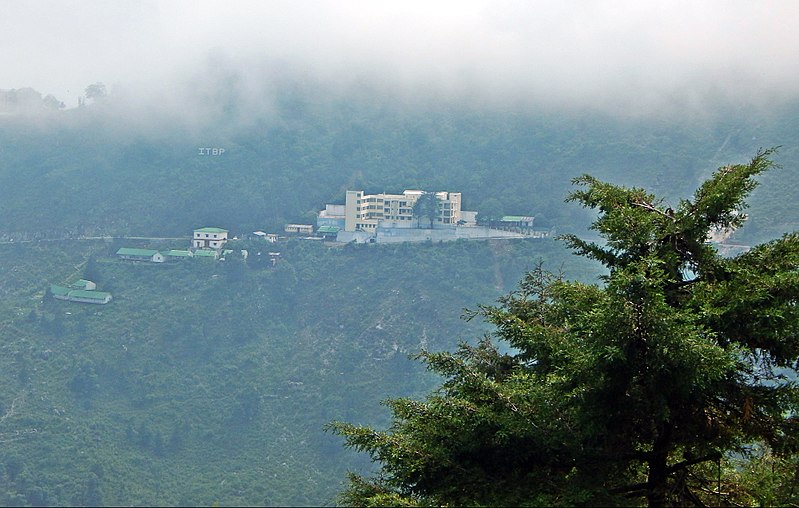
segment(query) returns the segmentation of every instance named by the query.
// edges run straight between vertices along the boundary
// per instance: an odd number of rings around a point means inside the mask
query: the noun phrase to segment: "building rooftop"
[[[68,295],[68,294],[71,290],[72,289],[66,287],[55,285],[50,285],[50,290],[53,295],[64,296]]]
[[[190,251],[186,250],[179,250],[171,249],[173,250],[166,251],[162,253],[163,255],[171,257],[189,257],[192,255]]]
[[[194,252],[194,256],[197,257],[216,257],[217,255],[217,251],[209,249],[199,249]]]
[[[506,215],[508,216],[503,216],[500,220],[503,222],[530,222],[534,220],[534,216],[524,216]]]
[[[101,291],[85,290],[81,289],[70,289],[72,288],[56,285],[50,285],[50,292],[55,296],[68,300],[79,298],[86,300],[104,301],[110,299],[111,295],[110,293]]]
[[[195,229],[194,232],[207,233],[226,233],[229,231],[221,228],[211,227],[205,227],[203,228]]]
[[[99,291],[75,290],[71,290],[68,295],[71,298],[82,298],[96,300],[105,300],[110,294],[110,293]]]
[[[124,256],[132,256],[151,257],[159,252],[156,250],[147,249],[131,248],[123,247],[118,250],[116,254]]]

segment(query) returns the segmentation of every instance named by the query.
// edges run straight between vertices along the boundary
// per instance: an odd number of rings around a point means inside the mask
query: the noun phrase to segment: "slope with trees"
[[[388,413],[378,403],[383,396],[420,396],[433,386],[436,379],[406,357],[424,347],[447,348],[460,333],[478,335],[484,326],[474,321],[464,329],[460,310],[476,300],[491,301],[505,290],[501,281],[516,281],[536,257],[558,265],[567,251],[549,240],[498,243],[468,242],[327,247],[318,242],[294,241],[272,244],[256,239],[229,243],[250,253],[247,259],[229,254],[224,262],[194,259],[162,264],[132,264],[115,259],[121,241],[82,241],[0,244],[0,469],[0,505],[275,505],[321,505],[331,503],[347,469],[368,470],[368,459],[344,450],[322,428],[332,419],[361,418],[373,425],[386,425]],[[113,294],[114,301],[102,306],[58,301],[43,295],[48,285],[77,279],[85,276]],[[568,263],[568,268],[589,278],[595,273],[588,264]],[[281,251],[280,261],[273,267],[267,251]],[[168,249],[165,243],[140,245]]]
[[[504,505],[647,504],[654,507],[675,504],[764,503],[797,504],[799,494],[794,487],[799,446],[799,387],[795,381],[799,360],[799,234],[792,233],[732,258],[721,257],[705,239],[711,230],[740,228],[745,219],[745,200],[757,184],[755,179],[772,166],[771,151],[761,151],[750,163],[722,167],[697,189],[693,197],[672,208],[644,189],[620,187],[584,175],[574,181],[582,187],[568,198],[599,212],[592,227],[605,240],[600,245],[567,235],[565,240],[577,253],[599,261],[609,270],[602,286],[570,282],[539,267],[526,275],[518,290],[477,312],[496,328],[494,336],[512,347],[503,353],[488,336],[476,346],[464,345],[455,353],[423,353],[427,367],[445,377],[442,387],[424,400],[396,399],[387,402],[395,417],[387,432],[345,422],[332,425],[349,447],[368,452],[381,468],[373,479],[352,474],[343,501],[357,505],[406,504]],[[748,453],[758,457],[743,468],[721,471],[722,463],[732,464]],[[762,462],[775,466],[770,475],[754,465]]]

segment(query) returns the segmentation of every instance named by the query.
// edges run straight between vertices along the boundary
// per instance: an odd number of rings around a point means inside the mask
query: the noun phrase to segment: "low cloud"
[[[236,74],[242,96],[256,97],[273,84],[275,75],[288,70],[339,90],[365,85],[400,97],[431,97],[497,107],[545,107],[600,110],[632,115],[685,110],[711,110],[718,104],[766,106],[799,97],[799,31],[799,5],[795,2],[708,1],[618,2],[580,1],[337,2],[319,1],[222,2],[198,1],[146,2],[5,2],[0,29],[0,46],[13,49],[0,53],[0,90],[30,86],[74,105],[86,85],[99,81],[142,95],[161,95],[171,88],[187,86],[202,89],[218,85],[219,72]]]

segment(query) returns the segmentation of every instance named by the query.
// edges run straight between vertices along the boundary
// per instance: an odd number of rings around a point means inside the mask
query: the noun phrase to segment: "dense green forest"
[[[711,118],[627,119],[597,114],[490,110],[455,103],[426,104],[333,94],[288,83],[266,110],[250,113],[237,109],[234,95],[213,95],[214,112],[196,123],[160,117],[156,107],[131,113],[112,96],[84,107],[34,116],[0,116],[0,497],[3,505],[187,504],[296,505],[332,504],[350,469],[365,474],[372,466],[367,458],[341,448],[342,440],[322,430],[333,419],[383,428],[391,419],[379,402],[389,397],[421,397],[440,381],[409,357],[422,349],[454,351],[460,339],[473,343],[487,330],[484,322],[460,320],[464,309],[490,303],[510,290],[538,260],[571,279],[595,281],[599,267],[569,255],[563,246],[551,240],[330,247],[317,242],[290,241],[268,246],[247,239],[232,246],[250,251],[246,261],[237,254],[220,263],[195,260],[163,265],[124,264],[113,255],[120,246],[186,248],[182,242],[155,244],[117,240],[75,240],[81,236],[188,236],[194,227],[219,225],[238,235],[258,229],[278,232],[286,222],[310,221],[326,202],[343,202],[344,190],[393,191],[414,188],[463,192],[464,208],[488,213],[535,214],[537,227],[585,234],[590,212],[563,203],[573,177],[586,172],[615,183],[641,185],[676,202],[720,164],[746,159],[761,146],[784,145],[774,159],[786,168],[766,175],[749,211],[753,218],[734,239],[746,243],[772,238],[799,225],[799,211],[789,205],[799,197],[799,182],[790,173],[798,164],[796,106],[774,114],[734,110]],[[47,286],[86,276],[115,299],[104,307],[52,300]],[[202,147],[225,148],[220,156],[199,155]],[[281,261],[272,268],[265,253],[279,249]]]
[[[709,230],[737,228],[746,220],[740,212],[759,175],[773,167],[769,149],[758,153],[748,164],[724,165],[675,209],[644,189],[618,186],[584,175],[568,199],[599,212],[592,226],[606,242],[599,244],[571,235],[562,238],[575,252],[603,264],[608,270],[601,285],[570,281],[539,267],[527,274],[519,287],[494,306],[481,306],[479,311],[495,328],[478,346],[463,344],[457,352],[424,353],[423,361],[445,381],[423,399],[394,399],[388,403],[395,417],[385,431],[339,421],[330,426],[354,448],[366,452],[381,465],[379,473],[369,478],[353,474],[341,500],[348,506],[711,506],[793,506],[797,504],[799,386],[795,381],[799,363],[797,296],[799,292],[799,236],[795,232],[736,256],[720,256],[714,245],[706,241]],[[496,344],[513,346],[503,353]]]
[[[279,246],[283,258],[276,266],[258,261],[258,244],[247,244],[252,256],[216,262],[196,259],[173,264],[131,264],[114,258],[117,242],[50,242],[0,246],[0,290],[3,294],[0,378],[1,505],[183,504],[308,505],[332,503],[348,469],[366,471],[368,461],[342,449],[340,439],[324,433],[325,424],[338,418],[382,426],[388,414],[378,403],[387,396],[419,396],[433,386],[434,378],[408,356],[426,347],[438,350],[481,336],[481,325],[460,320],[463,309],[480,301],[491,301],[514,284],[536,258],[560,265],[564,250],[552,241],[329,247],[316,242],[294,241]],[[43,293],[48,284],[80,277],[90,278],[115,297],[109,305],[99,306],[57,301]],[[591,278],[589,265],[567,262],[565,270]]]

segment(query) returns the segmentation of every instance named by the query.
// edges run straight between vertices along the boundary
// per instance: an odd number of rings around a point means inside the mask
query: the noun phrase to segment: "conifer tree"
[[[672,208],[643,189],[619,187],[584,175],[573,182],[581,187],[567,198],[599,212],[592,226],[605,241],[599,245],[566,235],[565,242],[578,253],[601,262],[609,270],[600,285],[570,282],[539,267],[527,274],[516,291],[473,313],[486,319],[496,330],[474,346],[463,343],[455,353],[421,353],[422,361],[444,378],[442,386],[423,401],[399,399],[386,402],[395,418],[386,432],[348,423],[333,423],[332,429],[345,437],[346,446],[369,453],[381,468],[374,478],[351,475],[341,501],[353,505],[522,505],[629,504],[633,505],[714,504],[732,500],[743,476],[719,473],[722,461],[757,444],[776,456],[796,458],[799,447],[799,390],[795,381],[799,360],[799,235],[793,233],[734,257],[722,257],[708,240],[710,233],[738,228],[745,222],[745,200],[757,184],[755,177],[773,166],[771,149],[759,152],[749,163],[722,167],[689,198]],[[508,343],[511,353],[500,353],[496,340]]]
[[[439,200],[435,192],[423,192],[416,201],[413,206],[413,214],[417,219],[417,225],[423,218],[429,220],[429,228],[432,229],[439,212]]]

